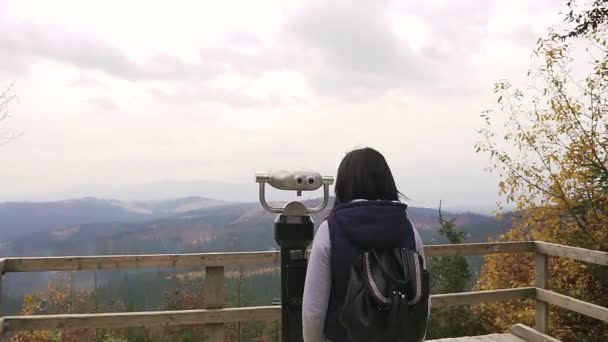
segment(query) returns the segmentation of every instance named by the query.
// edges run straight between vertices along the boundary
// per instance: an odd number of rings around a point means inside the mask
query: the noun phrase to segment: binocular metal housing
[[[320,173],[312,171],[290,171],[282,170],[277,172],[265,173],[256,173],[256,182],[259,183],[259,197],[262,207],[269,212],[290,215],[304,215],[318,212],[324,209],[328,203],[329,197],[329,186],[333,184],[334,180],[332,176],[322,176]],[[324,192],[323,201],[319,206],[310,208],[306,207],[300,202],[291,202],[282,208],[272,206],[266,201],[265,194],[265,185],[267,184],[276,189],[290,191],[296,191],[297,195],[301,196],[303,191],[315,191],[322,187]]]

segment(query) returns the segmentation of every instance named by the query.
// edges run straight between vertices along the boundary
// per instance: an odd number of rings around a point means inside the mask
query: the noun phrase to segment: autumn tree
[[[39,293],[35,293],[25,296],[20,315],[61,314],[67,314],[91,312],[95,312],[95,300],[93,294],[89,291],[74,289],[69,282],[64,283],[56,282],[51,282],[46,290]],[[91,329],[62,329],[64,330],[42,331],[29,331],[16,333],[10,339],[11,342],[59,342],[98,341],[100,342],[119,341],[119,336],[115,332]],[[118,311],[123,307],[119,303],[113,302],[101,304],[100,310],[109,312]]]
[[[506,81],[497,82],[495,88],[498,104],[497,109],[482,113],[485,124],[481,131],[482,141],[476,146],[477,152],[488,154],[492,163],[490,169],[500,174],[499,191],[507,203],[515,205],[516,215],[512,231],[499,237],[501,241],[540,240],[608,251],[608,231],[604,228],[608,220],[608,115],[608,62],[606,32],[592,29],[581,42],[570,39],[564,40],[552,32],[545,38],[539,40],[534,52],[534,60],[540,64],[528,73],[531,86],[519,90]],[[550,287],[557,292],[608,307],[608,275],[606,270],[567,259],[551,258],[550,263]],[[531,255],[513,255],[488,256],[477,286],[480,290],[533,285],[533,261]],[[589,341],[608,340],[608,327],[588,318],[556,308],[550,316],[549,333],[565,341]],[[533,324],[533,309],[530,302],[507,302],[482,305],[477,309],[486,324],[495,329],[505,330],[515,323]],[[581,56],[591,56],[591,60],[583,60]]]

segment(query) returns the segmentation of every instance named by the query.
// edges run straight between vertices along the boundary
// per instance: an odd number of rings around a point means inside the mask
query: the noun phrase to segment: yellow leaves
[[[26,295],[24,298],[24,302],[22,306],[21,314],[24,315],[31,315],[35,314],[40,313],[41,308],[41,304],[39,300],[36,296],[32,295]]]
[[[510,82],[509,82],[505,80],[495,83],[494,89],[494,93],[499,93],[499,92],[508,90],[512,87],[511,86]]]
[[[94,307],[90,306],[92,298],[91,293],[87,291],[74,290],[68,285],[52,282],[48,286],[47,290],[38,294],[31,294],[24,296],[23,304],[20,313],[22,315],[81,313],[94,311]],[[68,342],[87,341],[91,341],[95,340],[95,330],[87,329],[71,329],[59,331],[42,331],[24,332],[18,333],[11,337],[10,342],[58,342],[63,341]],[[123,311],[117,309],[113,303],[112,309],[107,311]]]
[[[31,332],[22,332],[18,333],[11,337],[10,342],[51,342],[62,341],[60,332],[46,331],[35,331]]]
[[[506,186],[504,181],[500,181],[498,185],[499,189],[499,192],[502,194],[506,193],[507,189],[506,191]]]
[[[493,331],[508,331],[514,322],[533,325],[534,320],[533,305],[532,301],[528,300],[522,300],[520,301],[508,301],[500,303],[486,303],[482,305],[475,306],[474,310],[485,322],[491,326]]]

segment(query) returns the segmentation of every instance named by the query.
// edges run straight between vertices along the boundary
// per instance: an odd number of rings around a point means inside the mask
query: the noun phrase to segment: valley
[[[238,203],[213,200],[200,197],[188,197],[169,201],[145,202],[126,202],[88,198],[61,202],[0,204],[0,230],[2,237],[0,256],[46,256],[177,253],[275,250],[273,223],[275,216],[264,211],[258,203]],[[108,298],[117,298],[143,309],[156,309],[162,304],[163,292],[189,284],[195,288],[202,278],[202,271],[195,269],[147,270],[80,272],[73,273],[57,272],[10,274],[5,277],[6,311],[15,312],[26,294],[46,291],[50,283],[68,283],[75,289],[89,290],[94,289]],[[260,265],[241,269],[226,269],[229,283],[244,280],[258,304],[267,304],[279,291],[278,271],[275,265]],[[465,233],[467,242],[484,242],[505,232],[511,225],[509,215],[501,221],[486,215],[465,212],[445,215],[453,218],[457,228]],[[407,212],[426,244],[446,243],[438,233],[438,213],[436,209],[410,207]],[[469,261],[474,274],[480,269],[483,258],[470,257]],[[312,216],[317,227],[328,214],[327,210]],[[306,205],[314,205],[315,200],[308,200]]]

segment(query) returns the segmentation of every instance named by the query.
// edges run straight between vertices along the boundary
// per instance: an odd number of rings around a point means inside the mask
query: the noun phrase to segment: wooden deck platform
[[[492,334],[490,335],[478,336],[468,337],[452,338],[448,338],[432,340],[426,342],[526,342],[526,341],[514,335],[510,334]]]
[[[455,338],[446,338],[426,341],[429,342],[560,342],[559,340],[541,333],[530,327],[521,324],[517,324],[510,328],[511,333],[497,334],[493,334],[481,336],[475,336]]]

